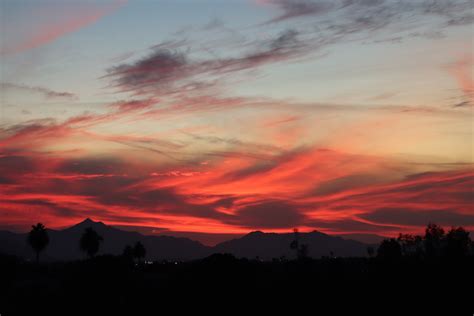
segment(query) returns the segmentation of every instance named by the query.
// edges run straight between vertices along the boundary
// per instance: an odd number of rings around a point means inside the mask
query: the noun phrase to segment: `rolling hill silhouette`
[[[42,255],[43,260],[49,261],[60,260],[72,260],[85,258],[85,254],[79,250],[79,239],[85,229],[91,227],[101,235],[104,239],[98,254],[107,254],[118,255],[122,253],[125,246],[133,244],[138,241],[142,242],[147,250],[146,260],[191,260],[205,257],[214,253],[230,253],[237,257],[254,258],[258,257],[265,260],[282,257],[293,258],[296,254],[288,247],[294,238],[292,233],[282,234],[257,232],[252,232],[242,237],[220,243],[213,247],[209,247],[187,238],[164,236],[157,236],[143,235],[137,232],[125,231],[90,219],[86,219],[78,224],[62,230],[54,230],[48,229],[50,243]],[[300,242],[309,245],[309,256],[316,258],[323,256],[329,256],[332,251],[335,256],[347,257],[352,256],[365,256],[367,245],[357,241],[330,236],[320,232],[314,231],[309,233],[300,233]],[[11,254],[26,258],[33,258],[33,252],[26,243],[26,233],[14,233],[6,231],[0,231],[0,253]]]

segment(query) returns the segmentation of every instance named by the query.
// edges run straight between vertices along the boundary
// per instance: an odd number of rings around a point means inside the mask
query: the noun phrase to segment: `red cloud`
[[[239,233],[252,229],[288,230],[295,226],[305,229],[320,229],[327,232],[347,233],[362,232],[389,234],[420,229],[426,220],[437,220],[445,224],[474,226],[471,211],[474,174],[471,170],[417,174],[398,180],[386,174],[392,168],[396,168],[398,164],[376,157],[347,154],[331,150],[307,149],[282,153],[265,162],[258,159],[240,156],[214,159],[206,165],[181,162],[166,168],[157,163],[131,159],[124,156],[104,158],[79,157],[71,158],[34,153],[19,155],[4,154],[0,157],[1,175],[0,179],[2,206],[0,213],[0,220],[20,226],[39,220],[55,226],[63,226],[90,216],[113,224],[164,227],[171,230],[228,233]]]

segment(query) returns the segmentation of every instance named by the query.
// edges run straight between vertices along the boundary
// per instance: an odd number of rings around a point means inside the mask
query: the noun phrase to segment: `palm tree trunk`
[[[37,251],[36,254],[36,263],[39,264],[39,251]]]

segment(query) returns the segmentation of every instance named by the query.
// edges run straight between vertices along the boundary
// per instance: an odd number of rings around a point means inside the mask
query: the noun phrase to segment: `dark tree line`
[[[123,251],[123,256],[128,259],[132,260],[136,258],[138,262],[142,261],[143,259],[146,255],[146,249],[143,244],[139,241],[137,241],[134,246],[126,245]]]
[[[377,251],[377,257],[387,259],[396,259],[403,256],[430,259],[443,257],[454,258],[462,258],[474,252],[474,245],[472,240],[470,239],[469,234],[463,227],[453,227],[446,233],[444,229],[438,225],[429,223],[426,228],[423,236],[407,234],[399,234],[398,238],[394,238],[383,240]]]

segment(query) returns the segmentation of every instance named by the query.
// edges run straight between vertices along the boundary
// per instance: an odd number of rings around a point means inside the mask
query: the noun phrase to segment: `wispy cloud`
[[[472,75],[473,63],[473,58],[472,54],[467,54],[459,58],[454,64],[450,65],[449,70],[454,77],[457,82],[460,89],[463,95],[463,100],[457,103],[456,103],[455,107],[463,107],[473,105],[474,99],[474,83]]]
[[[126,3],[127,0],[109,0],[111,1],[92,2],[62,1],[64,2],[52,1],[42,1],[23,3],[24,7],[20,10],[13,10],[14,14],[10,16],[2,15],[4,19],[2,34],[8,34],[8,37],[2,38],[1,45],[0,54],[10,54],[19,53],[45,45],[54,41],[60,37],[80,29],[97,21],[104,16],[113,12]],[[21,22],[28,21],[28,24]]]
[[[328,1],[297,0],[263,0],[258,3],[264,4],[268,4],[277,6],[281,13],[280,15],[270,20],[268,23],[274,23],[296,18],[310,16],[321,15],[328,12],[335,7],[335,4]]]
[[[317,17],[326,14],[332,14],[339,13],[343,15],[333,17],[338,18],[357,20],[366,18],[366,23],[373,19],[376,15],[390,18],[392,22],[403,17],[430,15],[442,18],[445,25],[456,25],[469,24],[473,22],[473,14],[469,11],[470,5],[470,1],[454,0],[439,2],[427,0],[409,1],[404,0],[400,1],[386,0],[342,0],[336,1],[314,0],[261,0],[256,3],[275,6],[280,11],[280,15],[269,21],[269,23],[281,22],[286,20],[300,18],[305,18],[309,16]]]
[[[289,29],[266,41],[252,42],[250,48],[236,56],[218,58],[214,55],[212,59],[204,59],[191,56],[192,47],[187,47],[187,42],[183,41],[162,43],[151,48],[152,52],[147,56],[130,63],[124,63],[107,69],[107,75],[103,77],[112,80],[112,87],[116,88],[121,92],[130,92],[136,95],[151,95],[160,96],[172,94],[190,94],[194,92],[201,94],[211,88],[220,87],[227,74],[239,72],[246,70],[251,70],[267,64],[294,59],[307,53],[308,46],[300,39],[297,31]]]
[[[0,82],[0,89],[3,93],[7,92],[32,93],[42,96],[47,99],[59,99],[76,100],[79,98],[76,94],[68,92],[60,92],[49,89],[44,87],[32,86],[25,85],[5,82]]]
[[[315,58],[326,49],[342,43],[353,42],[365,43],[370,40],[374,43],[385,41],[388,33],[391,41],[401,42],[404,38],[441,36],[443,29],[464,22],[469,25],[469,19],[462,18],[467,14],[468,3],[464,1],[454,1],[448,5],[442,5],[428,1],[353,0],[336,1],[290,0],[270,0],[258,2],[275,8],[282,13],[268,22],[255,28],[269,34],[262,39],[249,36],[240,39],[237,44],[233,42],[212,42],[208,45],[205,40],[196,43],[185,37],[163,42],[152,47],[148,55],[135,60],[109,67],[103,79],[109,80],[115,91],[130,93],[134,95],[162,97],[166,96],[181,97],[206,95],[217,97],[227,88],[251,71],[271,64],[292,62],[311,57]],[[292,23],[285,26],[284,30],[277,34],[268,31],[269,24],[287,21]],[[434,28],[426,29],[423,20],[433,19]],[[459,23],[448,22],[456,19]],[[206,49],[212,45],[212,50]]]
[[[149,226],[157,226],[161,223],[171,230],[182,230],[182,223],[188,221],[200,222],[199,231],[212,232],[217,226],[223,231],[244,231],[251,229],[288,230],[295,226],[307,229],[320,229],[331,232],[382,232],[411,231],[421,228],[429,218],[446,225],[474,225],[470,210],[472,199],[473,174],[470,170],[416,174],[407,169],[405,178],[387,177],[387,171],[401,164],[395,161],[389,166],[383,167],[387,162],[374,157],[363,157],[319,149],[298,151],[281,154],[267,167],[260,167],[252,158],[236,157],[215,161],[208,165],[177,165],[165,167],[153,164],[145,167],[125,157],[84,157],[80,158],[52,157],[37,153],[3,154],[0,158],[2,169],[3,202],[0,218],[7,220],[16,213],[16,220],[31,221],[30,217],[12,210],[28,207],[42,212],[43,218],[54,220],[57,225],[86,216],[93,216],[106,221],[125,224],[131,221]],[[156,168],[161,168],[160,172],[150,172]]]

